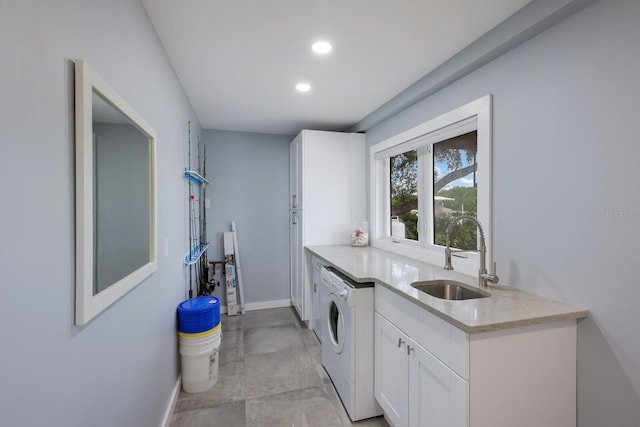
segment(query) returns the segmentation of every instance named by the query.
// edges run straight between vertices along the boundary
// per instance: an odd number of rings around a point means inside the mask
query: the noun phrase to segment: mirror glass
[[[94,166],[94,190],[93,194],[94,212],[94,295],[103,291],[146,264],[150,261],[149,211],[150,207],[148,194],[150,190],[149,169],[149,137],[142,132],[123,114],[112,106],[98,93],[94,90],[92,96],[93,120],[92,119]]]
[[[76,324],[84,324],[143,281],[156,270],[155,147],[155,131],[109,86],[84,62],[76,61]]]

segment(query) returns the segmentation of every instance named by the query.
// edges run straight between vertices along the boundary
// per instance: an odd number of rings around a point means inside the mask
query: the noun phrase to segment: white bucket
[[[180,339],[187,338],[189,342],[193,342],[206,341],[206,340],[219,337],[221,334],[221,323],[219,323],[211,329],[206,331],[195,333],[187,333],[180,331],[178,333]]]
[[[219,349],[214,347],[211,351],[198,355],[181,355],[182,373],[182,385],[185,392],[190,393],[197,393],[205,391],[209,389],[216,383],[218,378]]]
[[[187,353],[198,353],[203,350],[213,347],[220,347],[221,337],[220,333],[216,333],[206,337],[189,338],[180,336],[179,339],[181,354],[183,354],[183,350]]]
[[[219,326],[212,330],[199,334],[179,334],[179,350],[181,355],[182,377],[182,383],[184,391],[190,393],[197,393],[205,391],[212,387],[217,381],[218,376],[219,354],[219,349],[221,342],[221,335]]]

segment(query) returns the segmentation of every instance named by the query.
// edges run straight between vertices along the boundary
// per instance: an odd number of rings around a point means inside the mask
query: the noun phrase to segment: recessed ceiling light
[[[307,92],[311,90],[311,88],[310,84],[306,83],[298,83],[296,86],[296,90],[297,90],[300,92]]]
[[[329,53],[332,49],[332,48],[331,44],[325,41],[318,41],[312,45],[312,49],[315,53],[320,54],[325,54]]]

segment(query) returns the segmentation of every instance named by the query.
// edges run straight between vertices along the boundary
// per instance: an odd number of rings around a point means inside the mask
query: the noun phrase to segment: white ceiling
[[[303,128],[343,130],[349,128],[527,4],[531,0],[141,0],[153,24],[203,128],[293,135]],[[333,52],[321,58],[311,52],[310,45],[320,39],[332,42]],[[298,93],[293,86],[300,81],[307,81],[313,87],[309,93]]]

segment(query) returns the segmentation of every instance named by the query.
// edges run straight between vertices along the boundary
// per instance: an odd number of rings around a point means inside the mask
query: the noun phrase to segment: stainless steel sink
[[[420,281],[411,283],[411,286],[418,290],[434,297],[446,300],[465,300],[489,297],[489,293],[479,289],[475,289],[468,285],[458,282],[450,280],[432,280],[430,281]]]

